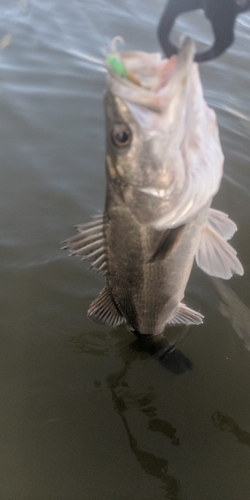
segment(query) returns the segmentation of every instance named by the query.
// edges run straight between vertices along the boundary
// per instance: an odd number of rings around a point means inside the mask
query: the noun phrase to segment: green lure
[[[109,64],[113,71],[121,76],[121,77],[126,78],[127,76],[127,72],[125,67],[122,61],[115,55],[110,55],[106,57]]]

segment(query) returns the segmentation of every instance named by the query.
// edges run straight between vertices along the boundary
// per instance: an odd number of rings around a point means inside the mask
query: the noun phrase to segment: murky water
[[[249,274],[250,118],[250,13],[241,16],[237,24],[237,41],[227,54],[201,68],[206,98],[217,112],[226,163],[222,187],[214,202],[215,207],[228,212],[240,229],[232,241],[245,268],[245,275],[226,282],[210,278],[195,267],[186,294],[186,303],[204,312],[206,319],[201,327],[170,329],[167,335],[180,338],[179,348],[183,354],[183,374],[175,374],[175,362],[166,369],[145,351],[124,326],[111,330],[97,326],[85,317],[88,306],[104,284],[102,278],[87,270],[87,265],[59,250],[60,242],[72,233],[74,224],[85,221],[104,206],[104,124],[102,104],[105,76],[102,66],[104,48],[117,33],[125,38],[129,49],[158,50],[156,26],[164,5],[163,1],[101,0],[94,2],[87,0],[2,0],[0,22],[0,144],[0,205],[1,389],[0,444],[1,469],[0,494],[2,500],[138,500],[249,500],[250,494],[250,294]],[[209,40],[209,29],[200,14],[180,17],[176,32],[191,33],[198,42],[205,43]]]

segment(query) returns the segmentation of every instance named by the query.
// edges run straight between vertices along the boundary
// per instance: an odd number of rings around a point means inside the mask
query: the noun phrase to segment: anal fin
[[[125,322],[125,320],[121,314],[118,310],[111,295],[109,287],[106,285],[95,300],[91,304],[88,310],[88,315],[91,319],[97,323],[107,326],[111,327],[115,327]]]
[[[176,324],[195,325],[202,324],[203,322],[204,316],[201,314],[189,308],[184,304],[180,303],[171,318],[167,321],[166,325],[178,325]]]
[[[203,322],[204,316],[196,311],[192,309],[191,309],[181,302],[180,302],[172,317],[167,321],[167,325],[199,325]]]

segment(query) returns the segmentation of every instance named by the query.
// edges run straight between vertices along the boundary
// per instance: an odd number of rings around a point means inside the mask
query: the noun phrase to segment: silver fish
[[[199,324],[203,322],[203,315],[189,308],[182,302],[194,260],[207,274],[228,279],[235,273],[242,275],[243,269],[234,249],[227,243],[238,227],[223,213],[210,208],[213,197],[219,189],[223,170],[223,155],[220,143],[215,113],[205,104],[197,64],[192,61],[195,48],[192,39],[185,38],[177,56],[162,60],[160,55],[140,52],[118,52],[113,43],[113,53],[107,59],[107,91],[105,97],[106,131],[106,168],[107,180],[106,203],[104,213],[87,223],[77,226],[78,234],[66,240],[64,248],[90,262],[92,267],[106,277],[106,286],[90,306],[88,314],[94,321],[112,327],[125,323],[135,334],[156,335],[161,333],[166,325],[185,324]]]

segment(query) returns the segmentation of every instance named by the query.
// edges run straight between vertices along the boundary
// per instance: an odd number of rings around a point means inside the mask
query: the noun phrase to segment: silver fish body
[[[106,202],[104,214],[91,222],[78,226],[79,234],[67,240],[65,246],[71,253],[89,261],[91,266],[106,277],[106,286],[90,306],[88,313],[93,320],[109,326],[116,326],[125,322],[134,333],[145,335],[159,335],[166,325],[202,323],[203,316],[182,303],[186,287],[195,258],[199,267],[209,274],[227,279],[234,273],[242,274],[243,270],[234,250],[227,242],[236,230],[236,225],[223,213],[210,208],[213,196],[219,189],[222,173],[223,159],[214,112],[207,107],[203,98],[197,67],[192,61],[194,50],[193,43],[188,39],[184,43],[175,61],[163,62],[153,56],[139,53],[123,53],[123,60],[129,68],[127,74],[138,71],[133,81],[125,80],[108,68],[108,88],[105,98],[106,130],[106,167],[107,181]],[[137,76],[146,81],[143,86],[137,82]],[[153,80],[156,72],[159,80]]]
[[[117,193],[112,197],[112,188],[108,191],[106,211],[105,245],[106,251],[108,286],[114,301],[130,329],[136,333],[157,335],[162,332],[167,322],[171,323],[171,318],[183,298],[186,285],[190,275],[202,225],[207,218],[208,206],[204,207],[190,222],[177,228],[163,231],[158,231],[146,223],[140,223],[125,203],[121,200],[117,204]],[[198,314],[189,314],[189,322],[201,322],[202,316]]]

